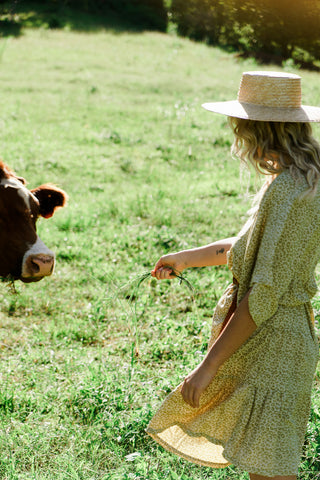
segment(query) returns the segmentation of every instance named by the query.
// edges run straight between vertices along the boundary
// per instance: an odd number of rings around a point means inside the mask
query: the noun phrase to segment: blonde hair
[[[312,137],[312,129],[310,123],[298,122],[276,122],[258,121],[242,119],[232,117],[228,120],[235,136],[231,152],[247,164],[249,162],[254,166],[255,170],[266,175],[277,175],[283,171],[288,169],[293,177],[298,180],[304,177],[309,185],[306,195],[311,196],[315,194],[320,176],[320,144]]]

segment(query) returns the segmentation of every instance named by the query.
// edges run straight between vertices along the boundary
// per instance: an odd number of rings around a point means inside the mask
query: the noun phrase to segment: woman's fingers
[[[169,254],[163,256],[159,259],[155,265],[155,266],[151,272],[151,275],[159,280],[166,279],[170,279],[174,278],[174,274],[176,267],[177,262],[176,259],[176,255],[178,254]]]
[[[181,391],[181,395],[182,395],[184,401],[191,406],[189,396],[189,390],[186,383],[186,379],[183,383]]]
[[[156,277],[159,280],[168,279],[172,278],[171,276],[173,271],[172,268],[168,267],[161,267],[157,269],[156,269],[152,272],[151,272],[155,278]]]
[[[194,388],[192,384],[188,383],[188,379],[186,379],[183,384],[181,392],[184,401],[192,407],[195,408],[199,407],[199,403],[201,392],[196,388]]]
[[[172,277],[173,270],[171,267],[161,266],[160,265],[157,269],[157,264],[154,269],[151,271],[151,275],[156,278],[158,279],[156,280],[171,279]]]
[[[198,408],[199,406],[200,394],[201,393],[196,390],[192,389],[188,389],[188,390],[185,394],[184,401],[188,404],[193,408]]]
[[[182,385],[181,392],[184,401],[194,408],[198,408],[200,404],[201,395],[206,389],[212,380],[215,374],[215,370],[212,369],[212,367],[208,367],[206,363],[202,362],[197,368],[186,377]]]
[[[193,406],[194,408],[198,408],[199,406],[200,401],[200,397],[201,395],[199,391],[194,391],[193,398]]]
[[[156,264],[152,272],[150,273],[154,273],[161,267],[163,267],[163,262],[161,257]]]

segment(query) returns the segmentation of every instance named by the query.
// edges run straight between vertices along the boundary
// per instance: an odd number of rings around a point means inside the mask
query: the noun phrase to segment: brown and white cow
[[[54,253],[41,241],[36,232],[36,222],[39,216],[46,218],[51,217],[57,208],[65,205],[68,196],[64,191],[50,184],[42,185],[32,190],[27,190],[25,180],[17,175],[6,165],[0,161],[0,277],[12,279],[19,279],[25,282],[31,282],[38,281],[52,273],[55,261]]]

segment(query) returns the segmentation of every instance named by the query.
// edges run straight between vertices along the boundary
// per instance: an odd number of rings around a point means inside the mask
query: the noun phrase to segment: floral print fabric
[[[219,369],[217,374],[202,396],[199,408],[192,408],[183,401],[180,385],[167,397],[151,421],[147,431],[156,441],[169,450],[195,463],[218,468],[226,466],[231,463],[252,473],[268,476],[297,474],[310,408],[310,396],[318,355],[318,345],[313,326],[310,300],[317,290],[314,278],[315,267],[320,257],[320,192],[312,199],[301,196],[307,187],[305,181],[296,182],[286,170],[276,177],[264,193],[258,209],[228,254],[228,265],[236,281],[230,284],[215,308],[210,346],[214,343],[220,332],[224,321],[236,296],[238,304],[251,287],[248,307],[258,329]]]

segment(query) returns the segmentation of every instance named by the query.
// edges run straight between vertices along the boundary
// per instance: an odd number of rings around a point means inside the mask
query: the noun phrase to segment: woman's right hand
[[[182,273],[182,272],[187,266],[183,260],[182,255],[179,251],[178,253],[170,254],[162,256],[156,264],[154,268],[150,274],[158,280],[169,279],[175,278],[176,274]]]

